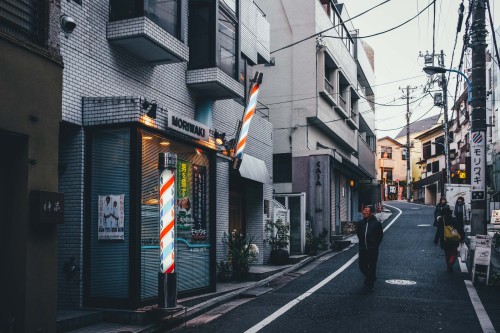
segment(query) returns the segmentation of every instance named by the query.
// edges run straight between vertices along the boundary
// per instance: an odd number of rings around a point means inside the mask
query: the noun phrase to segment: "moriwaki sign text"
[[[168,114],[168,123],[167,127],[174,130],[195,138],[200,140],[209,141],[209,128],[206,126],[194,120],[184,117],[173,112],[169,111]]]

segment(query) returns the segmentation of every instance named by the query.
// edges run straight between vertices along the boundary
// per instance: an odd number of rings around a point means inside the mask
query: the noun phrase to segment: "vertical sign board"
[[[485,280],[485,284],[488,284],[490,267],[491,254],[492,236],[488,235],[477,235],[473,238],[471,238],[471,248],[475,249],[474,254],[472,273],[472,279],[473,283],[476,275],[484,276]],[[486,266],[486,272],[477,270],[477,265]]]
[[[206,240],[207,233],[206,226],[206,167],[197,165],[193,165],[192,169],[193,185],[193,189],[192,196],[193,200],[194,208],[193,214],[194,220],[192,231],[192,238],[195,240]]]
[[[484,168],[486,164],[485,161],[486,156],[485,153],[485,138],[484,131],[478,131],[474,132],[471,132],[471,200],[474,201],[485,200],[485,183],[486,171]]]

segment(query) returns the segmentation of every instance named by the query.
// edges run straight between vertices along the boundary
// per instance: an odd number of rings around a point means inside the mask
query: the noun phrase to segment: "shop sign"
[[[478,131],[474,132],[471,132],[471,200],[484,200],[485,196],[485,184],[486,170],[484,169],[486,164],[485,159],[485,136],[483,131]]]
[[[34,190],[31,195],[31,202],[33,214],[33,219],[36,223],[43,224],[62,224],[64,221],[64,193],[53,192]]]
[[[201,123],[170,111],[168,113],[168,122],[167,127],[169,128],[200,140],[209,141],[209,128]]]
[[[193,216],[194,224],[192,230],[192,238],[195,240],[205,240],[207,235],[206,224],[206,167],[197,165],[192,165],[193,191]]]
[[[187,161],[178,160],[177,167],[177,205],[176,209],[177,223],[177,228],[181,230],[191,230],[193,225],[193,208],[191,192],[191,163]]]

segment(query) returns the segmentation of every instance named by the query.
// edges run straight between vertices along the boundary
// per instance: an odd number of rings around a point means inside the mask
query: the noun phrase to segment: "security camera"
[[[62,15],[60,18],[60,23],[62,30],[66,33],[72,33],[75,28],[76,28],[76,24],[75,20],[71,17],[67,15]]]

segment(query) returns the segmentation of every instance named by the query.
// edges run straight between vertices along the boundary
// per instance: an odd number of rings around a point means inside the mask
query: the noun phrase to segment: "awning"
[[[248,154],[244,154],[242,160],[239,170],[240,175],[245,178],[266,184],[272,184],[272,181],[267,169],[265,162]]]

